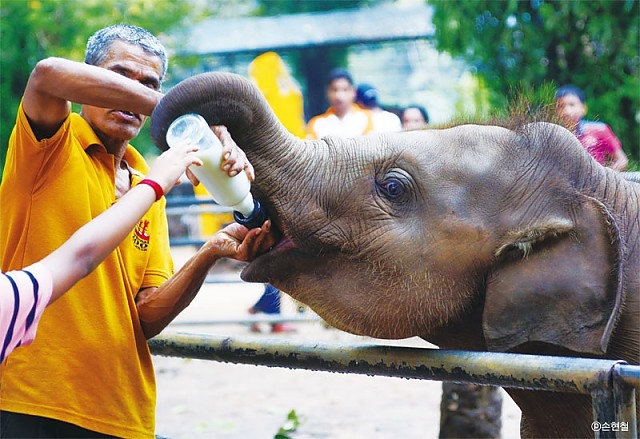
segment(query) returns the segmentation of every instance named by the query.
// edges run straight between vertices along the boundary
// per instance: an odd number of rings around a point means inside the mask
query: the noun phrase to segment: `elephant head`
[[[270,283],[311,307],[331,325],[349,332],[383,338],[418,336],[445,346],[507,351],[532,342],[552,345],[591,355],[611,353],[612,335],[621,324],[638,338],[638,317],[623,316],[622,309],[638,309],[638,202],[640,185],[625,180],[592,160],[569,131],[550,123],[532,123],[514,127],[462,125],[446,129],[375,135],[349,139],[330,137],[315,141],[302,140],[289,134],[274,116],[260,92],[242,76],[225,73],[208,73],[188,78],[169,91],[153,112],[151,132],[156,144],[164,150],[166,129],[177,116],[189,112],[200,113],[211,124],[226,125],[235,141],[245,152],[257,171],[252,193],[265,205],[282,238],[276,247],[247,265],[242,274],[244,280]],[[442,335],[448,328],[466,327],[472,346]],[[619,351],[637,363],[638,342],[622,343]]]

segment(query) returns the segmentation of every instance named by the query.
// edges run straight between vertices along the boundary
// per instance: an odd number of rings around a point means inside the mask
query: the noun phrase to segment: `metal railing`
[[[197,219],[203,214],[228,213],[232,211],[228,207],[221,206],[216,203],[209,197],[190,195],[175,195],[171,196],[167,196],[166,213],[168,217],[191,217]],[[193,236],[194,234],[190,231],[187,236],[176,236],[170,233],[170,246],[194,246],[199,247],[205,243],[205,239],[197,234],[199,236]]]
[[[157,355],[276,367],[305,369],[310,370],[468,383],[523,389],[589,394],[593,400],[594,426],[625,426],[614,431],[610,428],[594,428],[594,438],[637,438],[636,389],[640,389],[640,366],[627,365],[624,361],[487,352],[475,352],[391,346],[349,344],[324,344],[257,337],[233,337],[177,333],[160,335],[148,341],[152,354]]]

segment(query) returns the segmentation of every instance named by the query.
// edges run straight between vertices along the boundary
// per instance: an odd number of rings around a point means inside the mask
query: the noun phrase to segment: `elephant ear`
[[[581,204],[574,209],[569,217],[549,219],[528,229],[511,233],[497,251],[497,266],[488,277],[483,315],[483,329],[489,350],[506,351],[526,342],[543,342],[561,346],[573,351],[597,355],[605,353],[622,304],[622,249],[615,223],[605,206],[593,198],[584,197]]]

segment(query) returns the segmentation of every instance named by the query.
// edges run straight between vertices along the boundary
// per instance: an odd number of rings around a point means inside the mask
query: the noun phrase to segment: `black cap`
[[[367,108],[372,108],[378,106],[378,93],[375,87],[369,84],[364,83],[357,86],[356,97],[356,102],[363,106]]]

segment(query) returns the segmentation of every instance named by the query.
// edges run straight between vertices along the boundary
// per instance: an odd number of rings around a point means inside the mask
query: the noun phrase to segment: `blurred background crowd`
[[[0,61],[0,165],[4,163],[7,141],[28,76],[37,61],[50,55],[82,60],[86,37],[102,26],[123,22],[142,26],[158,36],[171,52],[169,75],[164,91],[187,76],[208,71],[227,71],[249,76],[251,63],[266,52],[275,52],[283,60],[299,99],[304,121],[327,110],[326,79],[332,68],[342,67],[350,71],[356,84],[371,84],[377,91],[377,102],[384,108],[399,114],[402,108],[416,103],[428,110],[431,125],[442,125],[452,121],[504,116],[525,97],[535,110],[553,104],[555,87],[569,83],[578,85],[589,98],[588,118],[607,122],[618,137],[629,160],[629,170],[637,170],[640,157],[640,97],[639,6],[636,0],[551,2],[532,0],[518,2],[481,0],[472,2],[441,0],[240,0],[233,2],[221,0],[188,0],[179,2],[138,0],[65,1],[45,0],[3,0],[0,4],[0,44],[3,52]],[[149,156],[158,154],[146,130],[136,140],[136,147]]]

